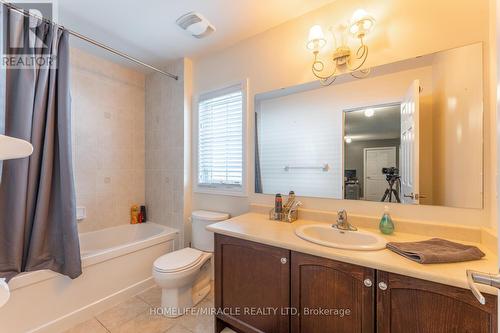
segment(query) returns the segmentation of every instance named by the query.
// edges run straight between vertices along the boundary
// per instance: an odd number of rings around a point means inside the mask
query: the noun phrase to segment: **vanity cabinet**
[[[289,333],[289,316],[285,309],[289,309],[290,299],[290,251],[279,248],[216,234],[215,239],[215,309],[221,309],[217,316],[218,322],[223,321],[239,331],[247,333]],[[216,328],[219,333],[221,328]]]
[[[363,332],[370,333],[374,331],[375,288],[373,286],[376,272],[372,269],[313,256],[300,253],[291,252],[291,307],[298,310],[299,315],[291,315],[291,333],[329,332]]]
[[[492,333],[497,331],[497,296],[486,295],[486,305],[481,305],[468,290],[318,257],[227,236],[215,234],[215,282],[216,332],[220,333],[225,326],[241,333],[352,333],[356,332],[365,333],[373,332],[384,333],[442,333],[457,332]]]
[[[487,304],[481,305],[469,290],[459,288],[385,272],[377,271],[377,333],[414,333],[427,332],[438,333],[461,332],[488,333],[497,331],[497,297],[485,294]]]

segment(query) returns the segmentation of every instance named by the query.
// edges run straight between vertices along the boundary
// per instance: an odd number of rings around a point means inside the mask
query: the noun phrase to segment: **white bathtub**
[[[60,332],[153,285],[152,275],[152,263],[159,256],[173,250],[178,230],[149,222],[144,224],[119,226],[80,234],[80,245],[82,256],[83,275],[74,280],[47,270],[25,273],[17,276],[10,281],[11,297],[6,305],[0,308],[0,332]]]
[[[82,256],[82,265],[84,267],[90,264],[128,253],[163,242],[166,240],[173,240],[178,232],[177,230],[153,223],[135,224],[137,225],[128,224],[80,234],[80,249]]]

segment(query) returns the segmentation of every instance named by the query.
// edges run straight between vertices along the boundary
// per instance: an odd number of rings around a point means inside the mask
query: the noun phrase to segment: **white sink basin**
[[[305,240],[311,242],[321,245],[335,248],[355,250],[379,250],[385,248],[387,242],[384,238],[376,234],[366,231],[361,230],[355,231],[344,231],[333,228],[330,224],[315,224],[313,225],[306,225],[298,227],[295,231],[296,235]]]

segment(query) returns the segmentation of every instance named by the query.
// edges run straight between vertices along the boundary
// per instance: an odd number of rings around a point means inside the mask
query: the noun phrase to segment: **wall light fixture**
[[[325,63],[319,59],[319,51],[328,44],[322,29],[319,25],[313,26],[310,30],[307,44],[307,48],[313,52],[314,58],[312,66],[312,72],[320,81],[322,85],[330,85],[335,81],[338,74],[349,72],[354,78],[362,78],[367,76],[370,72],[370,68],[364,69],[362,67],[366,62],[368,55],[368,47],[364,42],[366,35],[373,30],[376,20],[363,9],[359,9],[354,12],[348,25],[343,24],[338,26],[335,32],[333,28],[328,28],[333,38],[334,51],[332,57],[334,68],[328,73],[326,73]],[[351,48],[348,44],[349,35],[359,40],[360,45],[355,52]]]

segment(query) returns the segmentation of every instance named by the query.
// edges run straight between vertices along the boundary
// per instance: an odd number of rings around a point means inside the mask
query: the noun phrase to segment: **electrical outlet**
[[[87,218],[86,211],[86,207],[80,206],[76,208],[76,211],[77,221],[80,222]]]

